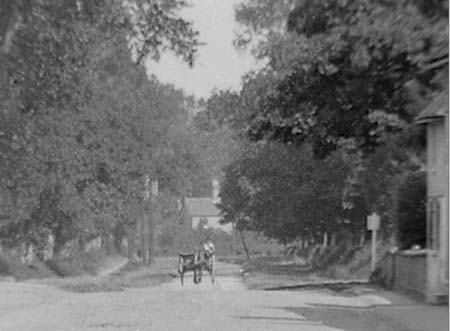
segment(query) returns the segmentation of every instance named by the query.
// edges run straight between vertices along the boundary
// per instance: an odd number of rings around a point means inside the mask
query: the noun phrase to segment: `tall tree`
[[[272,143],[266,145],[254,146],[227,168],[225,179],[221,193],[221,208],[225,217],[225,222],[232,222],[245,229],[255,230],[262,233],[268,237],[277,239],[285,244],[302,236],[315,238],[327,231],[334,232],[344,221],[341,199],[348,167],[337,154],[330,157],[326,160],[314,160],[309,147],[305,146],[301,148]],[[356,227],[360,227],[358,220],[354,220]]]
[[[360,149],[366,152],[383,143],[389,133],[402,130],[415,117],[417,108],[410,107],[409,88],[414,85],[418,90],[413,91],[425,95],[438,87],[435,79],[440,74],[429,66],[437,60],[446,59],[448,55],[448,18],[435,9],[434,14],[425,15],[414,1],[323,1],[307,0],[295,2],[295,8],[286,16],[286,6],[280,10],[263,1],[256,1],[238,10],[238,17],[250,29],[254,29],[263,10],[278,10],[269,17],[284,17],[287,30],[280,34],[279,24],[264,20],[266,30],[278,34],[276,39],[266,32],[258,37],[263,40],[264,55],[268,61],[267,71],[273,81],[272,87],[266,92],[267,98],[261,102],[253,117],[250,135],[257,140],[266,137],[284,141],[302,142],[307,141],[313,144],[316,155],[323,156],[337,148],[342,140],[353,139]]]
[[[47,1],[38,2],[14,1],[1,3],[1,71],[0,168],[3,175],[0,180],[2,227],[16,228],[19,236],[26,240],[29,228],[34,238],[45,229],[61,235],[56,240],[66,241],[74,236],[110,231],[123,216],[127,206],[141,199],[140,176],[144,170],[175,178],[178,169],[168,167],[177,156],[182,142],[184,96],[173,88],[148,81],[141,68],[132,63],[131,56],[138,65],[147,56],[158,58],[163,50],[170,49],[191,64],[197,47],[196,34],[190,24],[177,16],[177,9],[185,3],[181,1],[130,1],[125,7],[122,1]],[[180,189],[179,178],[168,185],[173,190]]]
[[[315,157],[326,158],[336,150],[342,153],[351,170],[347,176],[342,198],[345,215],[355,217],[368,211],[376,211],[387,217],[386,226],[392,231],[395,187],[403,176],[424,166],[424,130],[415,126],[414,118],[436,91],[443,89],[448,83],[448,2],[442,1],[425,2],[412,0],[398,1],[325,1],[307,0],[272,2],[261,0],[252,0],[238,7],[236,16],[244,27],[237,44],[250,47],[255,55],[266,60],[267,65],[261,70],[247,77],[242,94],[248,114],[246,122],[248,136],[254,140],[276,140],[288,144],[311,143]]]

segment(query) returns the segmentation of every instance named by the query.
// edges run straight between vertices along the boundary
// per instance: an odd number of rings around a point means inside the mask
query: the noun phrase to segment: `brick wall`
[[[426,252],[424,251],[413,252],[409,251],[404,251],[396,254],[395,257],[395,276],[393,286],[394,291],[396,291],[410,295],[421,299],[425,299],[426,287],[426,274],[427,270],[426,263]]]
[[[426,265],[426,251],[424,250],[416,251],[411,250],[407,251],[402,251],[395,253],[389,253],[385,255],[381,261],[379,261],[375,278],[385,286],[397,292],[406,294],[422,300],[425,299],[426,287],[426,274],[427,270]]]

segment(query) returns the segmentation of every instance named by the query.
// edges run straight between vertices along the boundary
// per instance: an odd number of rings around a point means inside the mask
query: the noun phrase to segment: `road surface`
[[[376,306],[380,307],[390,305],[390,301],[371,293],[362,294],[355,297],[337,295],[331,292],[323,291],[254,291],[246,290],[240,280],[229,271],[234,267],[222,264],[214,285],[211,284],[209,276],[204,274],[202,284],[194,285],[189,277],[185,282],[185,286],[181,287],[178,279],[158,287],[150,288],[128,289],[122,292],[86,293],[71,293],[45,285],[25,283],[0,283],[0,331],[67,330],[128,330],[132,331],[157,330],[262,330],[278,331],[289,330],[327,331],[350,330],[332,326],[324,318],[325,324],[319,316],[308,317],[302,314],[302,308],[306,311],[319,307],[328,306],[359,310]]]

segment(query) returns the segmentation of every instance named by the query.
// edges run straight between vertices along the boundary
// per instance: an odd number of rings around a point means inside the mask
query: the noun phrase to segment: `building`
[[[203,227],[204,226],[214,229],[221,229],[230,234],[232,230],[232,225],[230,224],[221,225],[220,222],[222,218],[220,211],[217,205],[220,201],[219,194],[219,182],[216,180],[212,180],[212,196],[208,197],[197,197],[185,198],[185,205],[186,209],[189,219],[191,229],[196,229],[201,223]]]
[[[449,124],[448,120],[449,106],[449,94],[448,89],[439,95],[421,112],[417,118],[417,123],[426,125],[427,131],[427,244],[425,298],[430,303],[448,300],[449,252],[448,240],[449,236],[449,144]]]
[[[416,119],[418,124],[425,125],[427,133],[427,150],[426,154],[427,162],[427,238],[426,249],[412,249],[391,252],[385,255],[379,262],[378,274],[374,276],[386,286],[396,291],[414,296],[419,299],[423,299],[429,303],[443,303],[448,302],[449,248],[448,242],[449,238],[449,126],[448,117],[449,99],[448,89],[436,97],[419,115]]]

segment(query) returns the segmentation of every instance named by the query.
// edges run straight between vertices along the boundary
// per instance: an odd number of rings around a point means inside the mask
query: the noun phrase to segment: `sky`
[[[200,47],[194,67],[190,68],[187,64],[170,53],[163,54],[159,62],[148,59],[146,63],[147,72],[154,75],[164,83],[172,83],[178,88],[183,88],[188,95],[193,95],[198,98],[208,98],[214,88],[219,89],[225,89],[240,90],[241,76],[255,66],[255,60],[248,53],[236,50],[232,43],[238,26],[234,19],[234,5],[241,0],[190,0],[191,7],[183,9],[181,16],[186,19],[192,21],[195,29],[199,31],[199,40],[207,44]]]

